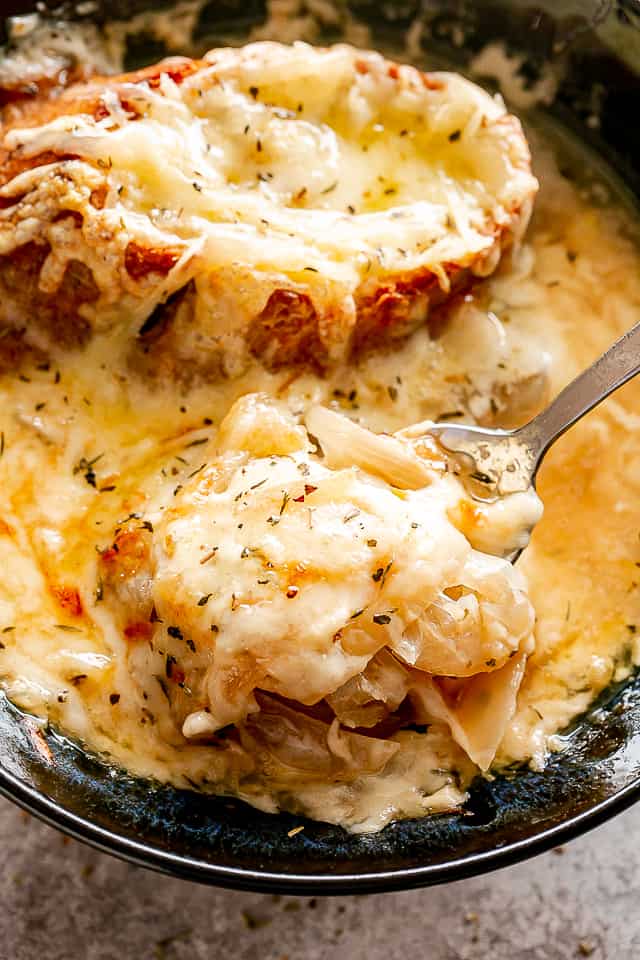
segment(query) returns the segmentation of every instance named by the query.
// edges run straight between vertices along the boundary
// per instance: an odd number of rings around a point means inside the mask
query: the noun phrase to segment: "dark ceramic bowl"
[[[512,776],[474,784],[466,813],[396,823],[374,836],[352,836],[328,824],[305,822],[303,833],[287,836],[301,818],[265,815],[239,802],[207,797],[135,779],[107,766],[52,730],[38,734],[32,720],[0,698],[0,791],[36,815],[81,840],[139,864],[193,880],[239,888],[309,894],[383,891],[426,885],[480,873],[537,853],[600,823],[635,801],[640,794],[640,681],[608,692],[574,729],[566,732],[566,750],[554,756],[542,775],[525,769]],[[370,25],[373,45],[395,47],[419,11],[425,24],[424,41],[434,56],[462,65],[488,41],[498,40],[526,56],[520,72],[531,83],[549,60],[553,60],[563,78],[550,112],[607,158],[630,189],[640,196],[640,130],[636,111],[640,100],[640,3],[599,0],[548,0],[537,4],[454,0],[375,0],[349,0],[349,15]],[[241,40],[252,26],[265,20],[264,0],[212,0],[202,9],[195,34],[201,47]],[[129,40],[130,65],[165,53],[148,35],[138,33]],[[150,5],[133,0],[111,0],[108,17],[126,17]],[[3,14],[27,11],[25,0],[3,0]],[[340,29],[329,25],[317,39],[340,40]],[[461,28],[466,39],[463,48],[455,43]],[[99,5],[92,18],[104,21]]]

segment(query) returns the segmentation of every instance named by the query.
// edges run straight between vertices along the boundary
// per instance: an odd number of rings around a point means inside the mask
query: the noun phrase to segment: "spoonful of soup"
[[[537,473],[545,455],[553,443],[586,414],[640,371],[640,322],[621,337],[588,368],[564,388],[550,404],[525,425],[513,430],[489,429],[461,424],[422,422],[399,432],[405,439],[415,439],[427,433],[436,438],[440,446],[453,457],[461,478],[474,500],[491,502],[535,487]],[[510,557],[514,562],[522,551],[521,547],[511,553]]]

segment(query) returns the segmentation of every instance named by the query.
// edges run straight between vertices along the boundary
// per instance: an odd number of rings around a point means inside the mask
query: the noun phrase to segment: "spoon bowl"
[[[587,369],[565,387],[549,405],[522,427],[511,430],[493,429],[448,422],[434,423],[427,421],[412,426],[399,433],[408,439],[415,439],[427,433],[435,437],[445,451],[453,455],[460,475],[474,500],[494,501],[501,497],[535,488],[537,472],[546,453],[553,443],[581,418],[640,372],[640,322],[621,337]],[[511,556],[514,561],[521,554],[520,550]]]

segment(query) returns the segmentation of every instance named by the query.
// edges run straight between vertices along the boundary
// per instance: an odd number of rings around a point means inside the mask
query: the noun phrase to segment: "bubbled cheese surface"
[[[391,494],[381,479],[310,460],[292,433],[292,448],[270,468],[271,450],[255,451],[248,475],[237,474],[219,500],[200,497],[222,422],[236,400],[250,393],[266,393],[287,409],[299,425],[319,403],[376,431],[393,432],[425,418],[449,417],[505,424],[524,420],[640,317],[640,270],[628,217],[614,198],[558,172],[582,169],[601,180],[589,157],[563,145],[558,161],[554,137],[544,130],[533,139],[535,169],[542,185],[535,218],[523,248],[455,312],[438,339],[419,330],[404,347],[337,370],[328,377],[268,373],[256,364],[233,380],[186,390],[169,381],[154,387],[122,367],[118,339],[100,331],[84,351],[0,377],[0,545],[4,562],[0,588],[0,683],[11,699],[133,771],[187,787],[232,793],[270,811],[284,806],[358,830],[376,830],[391,819],[460,806],[471,778],[496,754],[495,767],[521,759],[542,766],[558,732],[613,679],[625,677],[639,656],[634,637],[640,618],[637,578],[639,392],[631,383],[559,441],[544,464],[538,489],[546,511],[514,575],[526,579],[535,614],[534,647],[518,643],[523,653],[500,663],[500,649],[492,650],[487,676],[502,673],[499,691],[471,683],[457,703],[451,686],[424,685],[413,695],[415,708],[433,719],[428,731],[399,730],[373,750],[344,707],[340,694],[331,701],[344,720],[330,731],[325,781],[300,773],[293,790],[277,738],[291,721],[269,698],[296,685],[287,649],[256,702],[269,724],[258,725],[249,699],[245,740],[214,743],[201,735],[230,716],[195,715],[184,734],[167,723],[168,706],[159,683],[142,698],[149,662],[131,663],[132,642],[101,578],[101,559],[122,524],[154,527],[157,607],[198,634],[230,616],[234,578],[244,583],[246,562],[261,581],[251,596],[236,596],[247,622],[243,643],[248,647],[253,607],[279,596],[264,624],[282,638],[282,614],[302,599],[301,615],[289,614],[292,640],[305,620],[305,636],[320,639],[379,596],[375,575],[386,551],[424,548],[411,523],[426,523],[441,552],[431,552],[423,574],[443,583],[447,566],[477,561],[469,540],[479,536],[479,549],[492,548],[482,516],[449,521],[447,480]],[[333,181],[332,138],[316,128],[296,144],[310,174],[309,185],[277,179],[288,118],[269,113],[245,91],[243,102],[273,155],[273,182],[247,189],[258,159],[229,151],[243,200],[243,226],[233,223],[215,248],[221,260],[245,240],[268,261],[276,248],[261,236],[252,202],[312,187],[316,217],[335,225],[349,199]],[[166,177],[149,150],[123,133],[117,146],[133,172],[124,185],[135,201],[122,201],[127,228],[157,230],[163,219],[157,205]],[[183,140],[174,178],[189,223],[205,222],[208,193],[229,170],[218,157],[203,163],[203,192],[193,189]],[[322,574],[322,586],[289,599],[283,570],[293,543]],[[195,148],[212,139],[238,94],[230,78],[228,91],[214,90]],[[383,682],[403,698],[406,679],[393,662],[378,658],[358,689],[374,690]],[[327,657],[326,675],[345,681],[366,656],[356,647]],[[356,268],[350,252],[361,242],[357,225],[334,230],[346,254],[332,261],[340,279]],[[400,571],[388,609],[410,605],[428,585]],[[487,729],[466,724],[481,699],[501,712],[505,724]],[[382,210],[362,210],[362,217],[383,217],[381,242],[393,244],[392,204],[376,194]],[[341,510],[312,501],[329,480],[341,484]],[[289,799],[271,789],[264,770],[251,760],[267,752]],[[220,561],[228,566],[221,595],[200,606]],[[394,159],[384,171],[397,173],[398,197],[411,187],[410,154],[405,168]],[[102,159],[101,133],[80,121],[87,151]],[[303,746],[318,757],[318,719],[309,715]],[[289,222],[304,223],[303,211],[288,205],[279,212],[284,245]],[[264,578],[255,555],[240,557],[246,546],[265,550],[275,569]],[[300,701],[315,699],[314,671],[299,676]],[[262,481],[264,469],[273,471],[273,485],[255,488],[255,502],[234,498]],[[212,568],[193,559],[204,545],[222,551]],[[328,248],[295,245],[302,266]],[[312,515],[327,533],[326,550],[313,537],[308,510]],[[305,502],[283,504],[282,491],[301,486]],[[339,89],[341,62],[338,54],[326,78]],[[131,578],[122,604],[138,602],[138,585]],[[187,94],[171,92],[178,123]],[[297,463],[310,462],[309,495]],[[345,523],[344,499],[362,512]],[[509,637],[527,633],[527,624],[510,622]],[[188,245],[194,241],[170,222],[166,227]],[[310,658],[323,655],[322,644],[309,643]],[[238,152],[244,135],[239,129],[231,137]],[[224,443],[237,449],[237,435],[229,433]],[[262,524],[264,511],[281,523]],[[213,541],[214,520],[224,536]],[[383,154],[372,137],[373,158]]]

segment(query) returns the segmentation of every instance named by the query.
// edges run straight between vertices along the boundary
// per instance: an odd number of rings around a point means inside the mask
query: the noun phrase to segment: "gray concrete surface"
[[[468,960],[565,960],[589,956],[594,960],[640,959],[640,805],[589,835],[535,859],[484,877],[419,892],[320,900],[236,893],[191,885],[127,865],[67,839],[8,804],[0,800],[0,960],[231,960]]]

